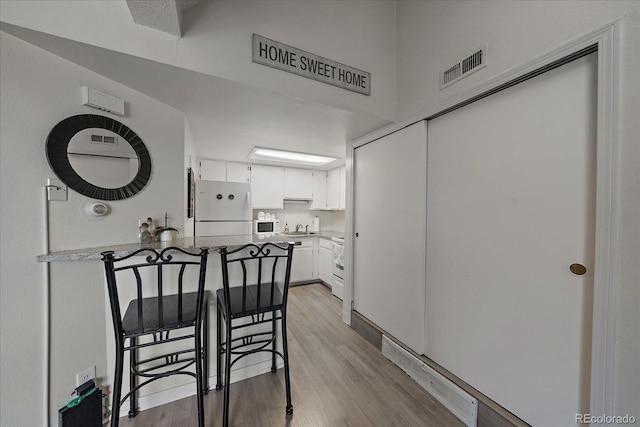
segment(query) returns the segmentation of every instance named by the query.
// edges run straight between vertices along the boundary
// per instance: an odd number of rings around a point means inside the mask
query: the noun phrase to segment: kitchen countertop
[[[170,245],[184,249],[207,247],[212,251],[224,246],[232,248],[250,243],[278,243],[293,242],[300,245],[300,238],[316,237],[328,239],[335,237],[343,237],[345,233],[329,231],[312,234],[305,234],[289,235],[281,233],[265,233],[245,235],[199,237],[189,237],[179,238],[169,242],[136,243],[96,247],[92,248],[57,251],[37,256],[37,262],[57,262],[91,260],[98,260],[102,258],[101,253],[105,251],[113,251],[117,257],[125,256],[143,248],[161,249]]]
[[[344,233],[336,231],[322,231],[320,232],[316,232],[308,234],[290,234],[280,233],[281,236],[289,238],[298,238],[317,237],[331,240],[334,237],[344,238]]]

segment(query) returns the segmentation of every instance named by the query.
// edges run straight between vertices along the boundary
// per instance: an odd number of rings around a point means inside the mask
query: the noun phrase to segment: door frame
[[[484,83],[451,99],[443,101],[433,108],[382,128],[347,144],[346,163],[345,268],[343,310],[343,321],[350,325],[353,302],[353,259],[354,207],[353,162],[356,148],[369,143],[421,120],[429,120],[477,100],[535,73],[593,46],[597,47],[598,57],[597,86],[596,214],[595,251],[590,401],[590,414],[613,413],[613,371],[616,279],[619,275],[616,268],[618,257],[617,235],[619,227],[617,210],[619,203],[618,186],[619,154],[619,113],[617,108],[619,97],[619,22],[616,20],[560,46],[515,68],[506,71]]]

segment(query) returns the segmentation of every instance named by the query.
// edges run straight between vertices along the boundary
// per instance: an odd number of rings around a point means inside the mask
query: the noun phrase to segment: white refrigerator
[[[195,184],[195,207],[194,230],[195,236],[218,236],[251,234],[252,219],[250,185],[251,184],[219,181],[197,180]]]

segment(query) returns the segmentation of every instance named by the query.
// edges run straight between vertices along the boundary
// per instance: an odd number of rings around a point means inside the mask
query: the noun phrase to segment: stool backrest
[[[226,247],[220,248],[224,292],[226,305],[238,300],[238,294],[230,295],[230,289],[242,287],[241,297],[242,310],[245,314],[258,313],[262,308],[277,305],[286,307],[293,252],[295,243],[269,243],[250,244],[231,250]],[[277,301],[273,298],[282,298]],[[257,285],[248,291],[253,285]],[[236,279],[239,275],[241,279]]]
[[[194,324],[181,324],[183,307],[182,298],[188,292],[197,292],[197,303],[193,308],[196,312],[196,321],[198,325],[201,319],[208,252],[208,248],[199,248],[187,250],[175,247],[169,247],[161,250],[144,248],[122,257],[116,257],[113,251],[102,252],[108,290],[116,339],[122,339],[124,333],[122,319],[121,296],[125,303],[132,299],[137,306],[137,332],[143,331],[144,320],[143,299],[153,297],[157,307],[153,307],[154,314],[158,320],[158,324],[154,327],[155,331],[190,326]],[[168,308],[163,306],[163,296],[175,295],[178,302],[177,307],[178,313],[167,314]],[[179,318],[178,324],[167,325],[163,324],[165,318]]]

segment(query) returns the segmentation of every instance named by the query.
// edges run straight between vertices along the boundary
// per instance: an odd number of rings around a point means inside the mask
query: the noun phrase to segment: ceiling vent
[[[449,67],[440,74],[440,88],[441,90],[448,86],[477,71],[485,67],[487,63],[487,46],[479,49],[461,61]]]

